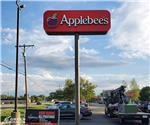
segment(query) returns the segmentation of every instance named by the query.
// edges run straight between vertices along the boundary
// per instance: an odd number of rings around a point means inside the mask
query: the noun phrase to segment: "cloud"
[[[31,95],[38,94],[36,95],[42,94],[47,95],[51,92],[56,91],[54,90],[58,89],[60,82],[61,84],[65,82],[66,77],[52,74],[52,73],[42,70],[44,71],[39,71],[36,75],[30,74],[28,76],[28,87],[29,95]],[[14,95],[15,91],[15,74],[11,73],[0,73],[1,81],[1,93],[8,94],[8,93]],[[19,75],[18,87],[18,91],[19,95],[23,95],[25,92],[24,77],[23,75]]]
[[[122,66],[130,64],[128,62],[120,61],[107,60],[101,59],[103,58],[97,57],[95,59],[96,54],[95,56],[83,55],[85,56],[81,58],[81,68],[83,66],[84,67],[93,68],[96,67],[94,68],[103,67],[105,68],[106,67]]]
[[[90,81],[94,80],[93,79],[91,76],[81,72],[81,77]]]
[[[48,36],[45,32],[41,27],[40,27],[30,30],[20,29],[20,45],[25,43],[28,44],[34,44],[33,48],[27,51],[27,54],[28,62],[31,62],[30,65],[32,68],[55,69],[65,69],[74,67],[74,37],[70,36]],[[99,51],[93,48],[87,47],[89,48],[82,47],[80,48],[81,62],[81,66],[84,67],[88,68],[93,67],[115,66],[124,64],[125,63],[120,61],[114,62],[116,61],[106,60],[106,61],[101,59]],[[6,28],[1,30],[2,34],[2,44],[8,45],[13,44],[15,44],[15,39],[16,33],[15,29]],[[91,40],[89,38],[84,36],[84,37],[81,36],[79,40],[81,44],[85,44]],[[20,65],[24,66],[23,65],[22,62]]]
[[[81,54],[85,55],[83,54],[90,55],[98,55],[100,53],[94,49],[89,49],[83,48],[80,50]]]
[[[123,74],[119,73],[121,74],[92,74],[90,75],[92,78],[92,82],[93,82],[97,85],[96,92],[98,94],[104,90],[110,90],[118,87],[122,85],[123,83],[124,85],[124,80],[127,84],[127,88],[129,89],[131,80],[132,80],[134,77],[137,82],[140,88],[144,87],[145,86],[150,86],[150,75],[139,75],[127,74]],[[86,75],[88,76],[90,74]]]
[[[96,94],[98,94],[104,90],[107,90],[116,88],[122,85],[122,81],[124,80],[126,81],[128,86],[130,85],[130,82],[134,77],[141,88],[145,86],[149,86],[150,76],[148,75],[141,75],[123,74],[90,74],[82,73],[81,71],[81,76],[84,78],[88,79],[88,80],[96,85],[97,85],[96,92]],[[29,95],[37,95],[42,94],[47,95],[51,92],[52,92],[61,87],[62,89],[64,86],[65,81],[68,77],[66,74],[65,78],[63,74],[59,75],[53,73],[46,70],[39,70],[36,75],[30,74],[28,76],[28,87]],[[14,95],[15,89],[15,74],[11,73],[0,73],[1,81],[0,81],[2,89],[1,88],[1,93],[6,94],[10,93],[8,94]],[[25,91],[24,82],[24,77],[23,75],[19,75],[19,83],[18,81],[19,87],[19,95],[23,95]],[[71,78],[72,79],[75,77]]]
[[[51,2],[111,2],[109,1],[118,2],[124,2],[122,1],[129,2],[138,2],[149,1],[147,0],[100,0],[102,1],[98,0],[70,0],[72,1],[68,0],[51,0]],[[23,0],[26,1],[31,1],[29,0]],[[43,1],[41,0],[35,0],[38,1]],[[47,1],[48,1],[49,0],[47,0]]]
[[[150,43],[149,35],[150,31],[149,24],[150,20],[150,16],[148,2],[136,2],[132,3],[124,2],[121,7],[115,9],[112,13],[112,27],[110,31],[110,46],[108,47],[114,47],[120,50],[121,50],[120,56],[126,58],[146,58],[150,56],[150,46],[149,41]]]
[[[39,79],[46,80],[59,81],[63,81],[67,78],[63,76],[59,76],[55,75],[51,72],[47,70],[38,70],[37,74],[36,75],[32,75],[29,77],[34,77],[36,79],[41,78]]]
[[[8,45],[13,43],[16,39],[14,39],[16,35],[16,29],[4,28],[6,29],[1,29],[1,31],[2,43],[7,44],[8,44]],[[12,42],[12,40],[13,40],[13,41]]]

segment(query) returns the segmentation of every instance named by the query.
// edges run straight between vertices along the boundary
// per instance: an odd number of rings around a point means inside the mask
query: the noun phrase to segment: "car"
[[[60,118],[75,118],[75,104],[64,104],[59,107],[60,111]],[[92,113],[90,109],[84,106],[80,106],[80,119],[87,117],[85,118],[90,117],[92,116]]]
[[[147,107],[148,111],[149,114],[150,112],[150,102],[149,102]]]
[[[72,104],[72,102],[70,101],[57,101],[57,102],[53,104],[55,105],[51,105],[46,108],[48,109],[58,109],[60,106],[68,104]]]
[[[58,104],[59,102],[60,101],[55,101],[54,104]]]
[[[104,104],[104,101],[103,100],[99,100],[98,103],[100,104]]]
[[[41,102],[37,102],[36,105],[42,105],[42,103]]]
[[[60,101],[57,103],[56,104],[58,107],[65,104],[72,104],[72,102],[70,101]]]
[[[144,101],[145,102],[141,102],[139,105],[138,103],[138,108],[143,112],[148,112],[149,102],[148,101]]]
[[[88,103],[80,103],[80,105],[85,107],[89,107]]]

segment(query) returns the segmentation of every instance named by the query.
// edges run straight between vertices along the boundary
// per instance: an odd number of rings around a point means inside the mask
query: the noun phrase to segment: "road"
[[[112,118],[112,119],[105,117],[104,112],[104,107],[103,105],[99,105],[98,104],[90,106],[92,110],[93,114],[92,118],[91,119],[89,118],[83,119],[80,121],[80,125],[121,125],[118,119],[116,118]],[[69,119],[63,119],[61,120],[60,121],[60,125],[75,125],[75,121],[72,119],[67,120]],[[141,121],[137,121],[133,120],[135,121],[127,121],[122,125],[143,125],[139,122]]]

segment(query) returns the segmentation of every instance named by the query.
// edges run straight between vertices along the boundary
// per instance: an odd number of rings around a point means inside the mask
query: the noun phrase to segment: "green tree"
[[[85,100],[88,101],[93,97],[95,96],[95,91],[94,91],[96,87],[95,85],[88,80],[84,78],[80,78],[80,94],[81,100]],[[74,85],[73,80],[69,79],[65,81],[64,94],[65,99],[68,100],[74,100],[75,96],[75,83]]]
[[[138,101],[139,100],[139,96],[140,90],[138,85],[135,79],[132,79],[131,81],[130,88],[130,92],[134,93],[133,94],[133,96],[131,98],[132,101]]]
[[[139,86],[134,78],[133,80],[132,78],[130,88],[131,90],[135,90],[139,89]]]
[[[10,95],[8,95],[2,94],[1,96],[0,94],[1,98],[2,99],[14,99],[14,96]]]
[[[43,95],[39,95],[38,97],[43,101],[44,101],[46,97]]]
[[[140,100],[143,101],[150,101],[150,87],[148,85],[147,87],[143,87],[140,92]]]
[[[1,99],[7,99],[8,96],[4,94],[2,94],[1,97]]]
[[[56,89],[55,96],[54,98],[60,100],[64,100],[64,91],[62,89],[58,89],[57,91]]]
[[[32,96],[31,97],[31,102],[39,102],[43,101],[41,97],[34,95]]]
[[[37,101],[37,97],[38,96],[34,95],[32,96],[31,97],[31,101],[32,103]]]
[[[19,99],[24,100],[26,99],[25,96],[20,96]]]
[[[55,99],[55,92],[50,92],[52,93],[49,93],[48,99],[50,100]]]
[[[69,79],[68,78],[65,82],[65,85],[62,91],[61,89],[54,91],[56,92],[51,92],[48,97],[49,100],[55,99],[62,100],[66,100],[73,101],[75,98],[75,83],[74,85],[73,80]],[[85,100],[89,101],[92,97],[95,97],[95,91],[94,91],[96,87],[93,83],[89,82],[90,81],[83,78],[80,78],[80,83],[81,89],[80,87],[81,95],[81,100]]]
[[[84,100],[89,101],[91,98],[95,97],[95,91],[96,85],[95,85],[88,80],[84,78],[80,78],[80,83],[81,89],[80,87],[81,95],[81,99]]]
[[[72,101],[74,99],[75,95],[75,90],[73,81],[71,79],[67,79],[65,82],[64,91],[64,96],[65,100],[69,100]]]
[[[60,100],[64,100],[64,91],[61,89],[56,90],[55,92],[51,92],[48,97],[48,100],[56,99]]]

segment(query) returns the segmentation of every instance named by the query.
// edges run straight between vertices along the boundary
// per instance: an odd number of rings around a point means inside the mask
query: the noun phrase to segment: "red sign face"
[[[69,10],[65,11],[61,10],[49,10],[44,13],[44,28],[45,32],[49,35],[72,35],[77,34],[84,35],[105,34],[109,31],[111,23],[110,14],[110,12],[106,10]]]

